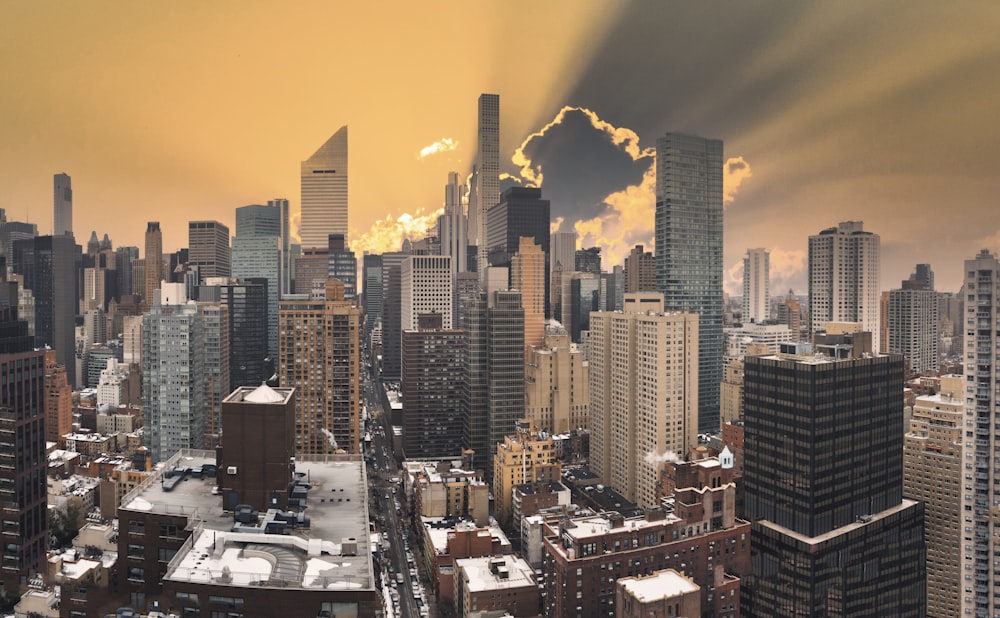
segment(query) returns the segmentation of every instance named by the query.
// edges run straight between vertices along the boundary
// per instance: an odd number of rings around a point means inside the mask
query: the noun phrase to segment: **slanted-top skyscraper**
[[[67,173],[54,174],[54,219],[53,236],[59,236],[68,235],[73,237],[72,200],[72,195],[71,178]]]
[[[478,138],[476,168],[474,180],[474,186],[476,201],[476,212],[474,218],[472,210],[474,205],[471,200],[468,226],[470,238],[474,235],[478,249],[478,262],[477,267],[482,276],[485,276],[487,260],[486,233],[486,212],[498,203],[500,198],[499,183],[499,145],[500,127],[499,94],[480,94],[478,102]]]
[[[308,159],[301,163],[301,217],[299,233],[301,246],[305,248],[327,247],[329,234],[336,233],[348,235],[348,128],[345,124]]]
[[[879,353],[880,313],[879,255],[880,247],[879,235],[864,231],[862,221],[846,221],[809,237],[809,300],[810,332],[825,330],[827,322],[860,322],[864,331],[873,333],[873,349]]]
[[[720,386],[722,380],[723,316],[723,141],[673,133],[657,139],[656,176],[655,253],[658,291],[663,294],[665,309],[691,311],[699,314],[699,431],[719,428]]]

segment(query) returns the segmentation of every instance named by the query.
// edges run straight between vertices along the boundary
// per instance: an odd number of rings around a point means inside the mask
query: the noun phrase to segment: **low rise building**
[[[620,618],[695,618],[701,616],[701,590],[697,584],[674,569],[666,569],[646,576],[628,577],[617,580],[616,615]]]
[[[468,616],[483,612],[495,610],[505,610],[510,617],[530,617],[538,615],[540,607],[539,591],[531,567],[523,560],[510,555],[461,559],[456,561],[455,591],[456,607],[458,616]]]
[[[440,603],[455,605],[454,584],[455,563],[458,559],[507,555],[511,554],[511,544],[500,528],[494,524],[482,527],[467,518],[426,518],[422,518],[424,535],[423,540],[423,555],[427,572],[431,574],[432,583]]]
[[[450,517],[467,516],[480,526],[489,524],[489,487],[482,478],[481,472],[462,469],[460,460],[435,462],[419,461],[406,461],[405,466],[407,471],[405,486],[408,495],[412,495],[415,513],[423,517]]]

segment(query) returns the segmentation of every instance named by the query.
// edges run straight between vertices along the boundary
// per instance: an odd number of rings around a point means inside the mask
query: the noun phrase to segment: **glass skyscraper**
[[[657,140],[656,169],[655,255],[657,288],[664,296],[665,308],[692,311],[699,314],[699,431],[719,429],[720,385],[722,380],[723,318],[723,141],[669,132]]]

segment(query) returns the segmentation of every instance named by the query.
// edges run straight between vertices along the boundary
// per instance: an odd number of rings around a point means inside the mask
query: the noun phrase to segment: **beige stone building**
[[[545,307],[546,277],[545,254],[540,245],[536,243],[532,237],[520,237],[518,250],[512,259],[511,288],[521,291],[522,306],[524,310],[524,340],[525,358],[527,362],[532,347],[543,345],[545,333]]]
[[[555,433],[565,433],[572,429],[590,428],[589,401],[589,383],[588,364],[581,349],[572,342],[565,329],[549,325],[546,330],[543,345],[530,347],[525,368],[525,416],[533,421],[536,427]]]
[[[530,483],[558,481],[561,475],[561,466],[556,462],[554,445],[551,434],[537,431],[533,423],[528,419],[518,422],[515,435],[505,436],[504,442],[497,445],[494,461],[494,470],[493,479],[495,516],[502,526],[511,524],[513,493],[514,486]],[[519,529],[521,522],[515,522]]]
[[[960,616],[960,548],[963,412],[964,400],[962,375],[941,376],[941,391],[936,395],[917,396],[907,434],[904,438],[904,496],[924,502],[925,518],[927,588],[927,615],[943,618]]]

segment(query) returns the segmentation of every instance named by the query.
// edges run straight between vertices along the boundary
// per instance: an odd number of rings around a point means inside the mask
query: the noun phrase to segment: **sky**
[[[740,294],[741,259],[748,247],[770,249],[772,294],[805,293],[807,237],[843,220],[861,220],[882,238],[882,289],[897,287],[919,261],[932,264],[940,291],[959,287],[963,261],[981,249],[1000,250],[1000,180],[994,160],[1000,140],[1000,3],[920,0],[868,2],[566,1],[295,2],[285,6],[267,2],[75,3],[0,1],[0,204],[9,219],[36,222],[42,234],[52,230],[52,174],[65,171],[73,177],[75,235],[84,244],[93,229],[119,245],[141,245],[147,220],[160,220],[166,251],[186,246],[187,220],[213,218],[233,227],[234,208],[282,196],[299,205],[299,165],[343,124],[350,129],[349,243],[356,252],[395,250],[404,235],[419,239],[442,207],[448,171],[468,174],[475,148],[476,100],[482,91],[501,94],[501,150],[506,183],[534,184],[550,199],[554,227],[578,230],[583,246],[601,245],[609,269],[636,243],[653,249],[653,156],[656,138],[671,130],[724,140],[726,162],[725,258],[727,292]]]

